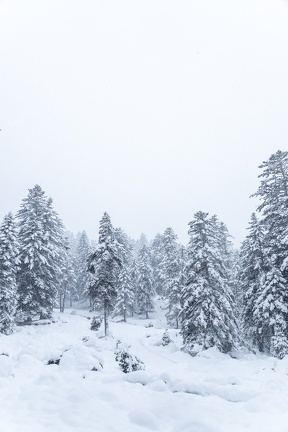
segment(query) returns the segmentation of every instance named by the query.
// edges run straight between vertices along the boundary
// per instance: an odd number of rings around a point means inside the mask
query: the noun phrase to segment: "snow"
[[[181,350],[182,340],[178,330],[168,329],[169,335],[173,342],[166,346],[161,343],[163,334],[167,326],[164,316],[166,312],[158,307],[156,312],[147,320],[140,317],[130,318],[127,323],[115,320],[110,323],[111,336],[104,338],[101,328],[98,332],[90,330],[89,312],[80,309],[72,313],[69,309],[63,314],[55,312],[53,322],[19,327],[12,335],[0,337],[0,412],[1,418],[0,431],[19,432],[131,432],[159,431],[172,432],[262,432],[288,432],[288,356],[281,360],[262,355],[235,351],[232,356],[220,353],[216,348],[211,348],[192,357]],[[118,340],[145,364],[146,369],[124,374],[115,360],[115,350]],[[147,327],[151,321],[154,327]]]

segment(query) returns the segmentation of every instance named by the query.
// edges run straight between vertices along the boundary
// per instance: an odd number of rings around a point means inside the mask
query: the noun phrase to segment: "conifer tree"
[[[23,200],[17,216],[19,228],[20,266],[17,278],[19,295],[18,310],[27,320],[31,320],[33,316],[39,315],[41,319],[51,317],[54,305],[56,300],[58,288],[58,282],[61,272],[61,257],[63,250],[63,225],[57,214],[52,207],[52,200],[46,197],[40,186],[36,185],[34,188],[29,190],[28,197]]]
[[[197,212],[194,217],[194,221],[190,222],[188,254],[188,260],[186,268],[187,283],[182,295],[182,317],[181,328],[185,349],[191,353],[197,344],[200,349],[206,349],[214,345],[223,352],[228,352],[234,345],[236,338],[236,323],[233,311],[233,297],[227,279],[227,272],[219,248],[219,233],[215,233],[215,224],[208,217],[208,213],[201,212]]]
[[[61,259],[62,264],[61,267],[61,274],[59,280],[59,286],[58,290],[59,294],[59,300],[60,312],[64,312],[67,299],[69,299],[70,307],[72,307],[72,300],[76,295],[76,278],[73,265],[73,258],[69,251],[68,240],[69,239],[65,238],[64,243],[64,248]]]
[[[259,198],[261,202],[257,209],[261,216],[261,223],[264,232],[263,241],[264,267],[264,274],[261,285],[261,289],[258,290],[254,314],[258,335],[258,346],[260,350],[271,354],[281,358],[288,353],[288,330],[287,326],[288,318],[288,313],[287,309],[288,299],[287,287],[288,283],[288,152],[278,151],[271,155],[268,161],[264,162],[260,167],[263,171],[259,176],[261,180],[260,185],[257,192],[253,195]]]
[[[91,248],[90,246],[88,237],[85,231],[83,231],[80,236],[78,245],[76,250],[75,263],[75,267],[76,285],[75,289],[76,293],[76,297],[80,300],[84,300],[86,297],[86,291],[89,286],[91,279],[91,275],[88,271],[87,267],[87,263],[88,257],[91,252]]]
[[[132,279],[132,270],[133,248],[132,244],[129,239],[127,235],[120,227],[115,230],[115,236],[119,246],[119,254],[121,258],[122,267],[117,278],[117,296],[115,305],[113,313],[114,316],[118,315],[122,315],[125,322],[126,322],[128,313],[132,315],[134,310],[135,292],[135,286]]]
[[[177,237],[172,228],[168,227],[165,231],[163,237],[163,246],[162,259],[159,265],[160,272],[162,283],[162,294],[168,303],[168,311],[166,315],[168,324],[178,327],[178,317],[180,310],[180,298],[181,292],[180,277],[180,256],[179,251],[180,247],[177,242]]]
[[[261,350],[263,344],[260,330],[258,327],[256,312],[256,303],[262,292],[266,269],[265,261],[264,242],[264,233],[262,224],[258,220],[255,214],[253,212],[249,226],[249,233],[241,246],[239,260],[239,264],[238,281],[240,288],[243,293],[243,306],[242,313],[243,335],[245,341],[252,344]]]
[[[186,285],[186,276],[185,272],[186,260],[186,252],[184,246],[179,246],[177,252],[178,256],[177,261],[178,268],[178,272],[174,279],[172,278],[169,286],[167,298],[168,302],[168,311],[166,315],[167,321],[169,325],[174,326],[178,329],[179,327],[181,316],[181,299],[183,291]]]
[[[138,281],[136,294],[137,298],[137,305],[140,313],[144,313],[147,319],[149,317],[148,313],[153,310],[153,297],[155,294],[154,284],[153,277],[153,270],[151,264],[151,258],[149,248],[144,244],[139,251],[137,264],[138,270]]]
[[[158,233],[152,241],[151,244],[151,263],[153,271],[153,277],[156,293],[159,295],[164,295],[163,290],[166,286],[163,286],[164,281],[163,280],[163,273],[161,270],[161,266],[160,266],[163,259],[164,243],[164,236]]]
[[[1,226],[0,227],[0,332],[8,335],[12,333],[14,325],[15,319],[17,300],[17,289],[16,278],[17,268],[19,263],[18,258],[19,251],[18,246],[16,228],[12,213],[5,216]]]
[[[119,245],[115,238],[115,231],[111,223],[109,215],[105,212],[100,222],[99,235],[99,241],[95,250],[88,256],[88,270],[92,275],[92,280],[88,289],[88,293],[95,305],[102,304],[104,315],[105,336],[107,336],[109,331],[109,324],[108,320],[110,312],[113,308],[117,294],[117,272],[121,269],[122,265],[119,250]]]
[[[131,267],[123,266],[120,271],[118,278],[118,282],[117,297],[115,306],[113,312],[114,316],[118,315],[122,315],[124,322],[126,322],[128,314],[132,315],[134,310],[134,298],[135,296],[134,287],[132,283],[131,272]]]

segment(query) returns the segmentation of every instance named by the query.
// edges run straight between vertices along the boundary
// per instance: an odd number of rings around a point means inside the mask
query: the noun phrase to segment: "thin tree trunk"
[[[106,300],[104,300],[104,322],[105,336],[107,336],[109,332],[109,324],[108,320],[109,312],[108,301]]]

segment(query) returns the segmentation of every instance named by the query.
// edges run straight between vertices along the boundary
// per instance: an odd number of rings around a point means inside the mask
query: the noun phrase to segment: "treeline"
[[[9,213],[4,219],[0,229],[0,332],[10,335],[16,322],[29,323],[34,318],[50,318],[56,305],[64,312],[65,303],[77,300],[89,302],[91,309],[104,315],[105,334],[109,332],[109,315],[121,316],[124,321],[135,314],[142,314],[146,319],[153,310],[153,300],[156,294],[165,301],[168,326],[181,329],[185,351],[191,353],[214,346],[227,353],[234,347],[244,346],[282,358],[288,350],[288,153],[279,150],[261,165],[260,185],[255,195],[260,201],[257,211],[258,215],[252,214],[247,236],[239,251],[234,250],[227,228],[217,217],[198,211],[189,225],[189,242],[187,248],[179,243],[176,235],[170,227],[149,242],[143,234],[138,241],[132,239],[120,228],[113,228],[109,215],[105,212],[100,222],[98,243],[91,244],[85,232],[78,234],[76,238],[70,233],[65,232],[62,222],[53,208],[51,201],[37,184],[22,202],[20,209],[15,218]]]

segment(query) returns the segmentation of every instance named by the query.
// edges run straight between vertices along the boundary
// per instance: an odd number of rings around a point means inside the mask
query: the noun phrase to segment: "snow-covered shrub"
[[[19,325],[31,325],[32,323],[32,318],[25,313],[25,312],[18,310],[15,317],[15,322]]]
[[[133,354],[129,353],[128,349],[122,348],[118,348],[115,352],[115,360],[118,362],[121,369],[124,373],[127,373],[140,370],[145,370],[145,368],[144,363]]]
[[[52,359],[48,360],[47,365],[59,365],[60,361],[60,358],[56,359]]]
[[[154,327],[153,323],[151,322],[150,322],[144,327],[149,328]]]
[[[102,323],[103,319],[104,318],[97,316],[99,317],[95,316],[92,319],[90,329],[94,331],[98,331]]]
[[[92,347],[88,347],[81,345],[77,345],[64,352],[61,358],[59,365],[60,369],[82,373],[85,373],[89,371],[102,371],[103,367],[103,360],[100,355]]]
[[[165,346],[169,345],[172,341],[169,334],[168,330],[166,329],[164,333],[163,332],[162,341],[162,345]]]

